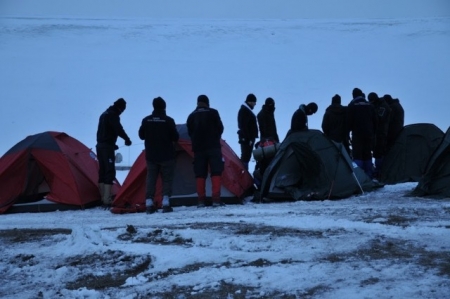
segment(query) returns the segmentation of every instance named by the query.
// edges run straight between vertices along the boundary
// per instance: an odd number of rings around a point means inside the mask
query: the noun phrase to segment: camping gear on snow
[[[440,144],[429,159],[424,175],[420,179],[413,193],[414,195],[421,196],[432,195],[438,197],[450,197],[450,128],[448,128]]]
[[[353,163],[343,145],[335,142],[324,135],[320,130],[310,130],[306,131],[293,132],[287,136],[280,146],[275,156],[264,173],[260,194],[262,201],[293,200],[316,200],[345,198],[355,194],[360,194],[381,186],[370,179],[363,170]]]
[[[193,153],[191,149],[191,141],[188,134],[186,124],[176,125],[180,136],[177,146],[176,157],[176,165],[171,198],[170,203],[172,207],[181,206],[192,206],[197,205],[196,180],[193,168]],[[221,200],[226,204],[241,203],[244,196],[249,195],[253,188],[253,180],[250,174],[244,168],[239,158],[225,141],[221,139],[222,150],[222,154],[224,162],[224,170],[222,174]],[[122,185],[122,187],[113,202],[111,212],[116,213],[141,212],[145,211],[146,168],[145,151],[143,151],[133,164],[129,172]],[[160,208],[162,197],[162,185],[159,177],[157,184],[156,192],[154,200]],[[209,176],[206,181],[206,185],[207,197],[211,197],[211,181]]]
[[[393,145],[384,157],[383,164],[378,180],[385,184],[392,184],[408,182],[418,182],[424,173],[428,162],[431,156],[441,142],[444,134],[438,127],[433,124],[423,123],[406,125],[396,139]]]
[[[0,159],[0,213],[9,212],[40,211],[51,211],[64,209],[83,208],[89,207],[100,203],[100,195],[97,182],[98,178],[98,164],[95,154],[87,147],[79,141],[63,132],[56,132],[48,131],[27,137],[8,150]],[[113,195],[117,192],[120,183],[115,182],[113,189]]]

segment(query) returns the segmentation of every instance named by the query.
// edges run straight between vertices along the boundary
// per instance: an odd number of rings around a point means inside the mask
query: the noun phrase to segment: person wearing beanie
[[[373,171],[374,173],[372,158],[372,152],[376,136],[377,124],[376,112],[374,106],[367,101],[363,96],[363,93],[360,89],[356,88],[352,91],[353,99],[348,106],[347,122],[348,126],[348,131],[351,132],[352,156],[354,162],[371,178],[373,178]]]
[[[331,105],[327,107],[323,118],[321,127],[323,132],[325,136],[336,142],[343,144],[349,154],[350,154],[349,143],[349,137],[346,124],[347,112],[347,107],[341,105],[341,96],[337,94],[332,97]]]
[[[306,131],[308,130],[308,116],[313,114],[317,112],[318,108],[317,104],[313,102],[310,103],[306,105],[302,103],[297,110],[294,113],[291,119],[291,125],[290,130],[289,130],[287,135],[288,135],[293,132]]]
[[[397,137],[403,129],[404,125],[404,110],[398,98],[394,99],[391,95],[387,94],[382,97],[387,103],[391,109],[391,113],[389,123],[388,129],[387,146],[387,152],[393,145]]]
[[[377,120],[377,125],[375,135],[375,142],[373,150],[373,157],[375,161],[375,167],[374,171],[373,176],[376,180],[381,172],[383,159],[387,152],[387,140],[391,110],[391,109],[384,99],[379,97],[377,93],[371,91],[368,95],[369,104],[370,102],[374,107]]]
[[[132,143],[122,126],[120,120],[120,115],[126,110],[126,102],[123,98],[119,98],[105,111],[100,115],[98,125],[96,138],[97,142],[96,147],[97,157],[99,164],[99,172],[98,183],[101,199],[105,208],[109,207],[112,202],[112,187],[116,176],[115,161],[115,155],[114,151],[119,148],[116,144],[118,136],[125,140],[125,146],[130,146]]]
[[[144,140],[145,148],[145,155],[147,168],[145,200],[146,210],[149,215],[156,212],[161,205],[163,213],[174,211],[170,204],[170,197],[172,194],[172,189],[175,167],[176,156],[175,145],[179,138],[179,136],[174,119],[166,115],[166,103],[162,97],[155,97],[152,104],[154,109],[151,114],[143,118],[138,133],[140,139]],[[161,176],[162,186],[162,204],[156,201],[156,187],[158,176]]]
[[[198,199],[197,208],[208,206],[218,207],[224,205],[220,198],[221,194],[221,176],[224,169],[224,163],[222,158],[221,143],[221,138],[224,128],[221,118],[218,111],[210,107],[209,102],[209,98],[205,95],[199,95],[197,99],[197,106],[195,110],[189,114],[186,123],[188,134],[191,138],[192,150],[194,154],[194,160],[193,167],[196,180],[196,188]],[[206,180],[208,176],[208,171],[210,175],[212,192],[211,200],[206,197]]]
[[[248,168],[256,138],[258,138],[258,129],[257,118],[253,112],[255,106],[257,101],[256,96],[251,93],[247,95],[244,103],[239,108],[237,120],[238,118],[238,141],[240,145],[241,151],[241,155],[240,159],[245,169],[248,170]]]

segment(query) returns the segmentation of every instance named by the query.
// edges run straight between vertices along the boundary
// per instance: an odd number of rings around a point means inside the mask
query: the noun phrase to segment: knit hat
[[[120,98],[114,102],[113,106],[119,110],[121,112],[123,112],[126,108],[126,101],[122,98]]]
[[[332,97],[332,104],[341,104],[341,99],[340,95],[336,94]]]
[[[372,92],[368,94],[368,98],[369,102],[375,102],[379,100],[379,99],[378,95],[374,92]]]
[[[247,95],[245,103],[246,101],[246,103],[251,102],[256,102],[257,100],[255,95],[251,93]]]
[[[274,102],[273,98],[269,97],[265,100],[265,105],[268,106],[275,106],[275,100]]]
[[[162,110],[166,109],[166,103],[163,98],[159,97],[157,97],[153,99],[153,105],[154,109],[157,109]]]
[[[200,103],[204,103],[208,105],[209,107],[209,98],[205,95],[199,95],[197,99],[197,102]]]
[[[363,91],[362,93],[361,89],[357,88],[354,88],[352,92],[353,99],[354,98],[355,98],[359,96],[363,96]]]

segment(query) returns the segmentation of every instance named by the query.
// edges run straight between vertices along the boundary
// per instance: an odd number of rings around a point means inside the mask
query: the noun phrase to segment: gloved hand
[[[115,145],[114,148],[114,150],[118,150],[119,148],[119,146]]]
[[[132,143],[130,139],[126,139],[128,140],[125,140],[125,144],[126,146],[130,146]]]

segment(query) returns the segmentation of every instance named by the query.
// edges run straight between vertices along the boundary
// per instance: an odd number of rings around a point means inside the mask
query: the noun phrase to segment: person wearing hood
[[[369,104],[370,102],[375,108],[376,115],[377,119],[377,124],[375,140],[375,144],[373,150],[373,157],[375,160],[375,167],[374,178],[378,179],[379,175],[381,171],[383,160],[387,152],[387,141],[391,109],[384,99],[379,97],[375,92],[368,93]]]
[[[118,136],[125,140],[125,146],[130,146],[132,143],[122,126],[120,120],[120,115],[126,110],[126,102],[123,98],[119,98],[105,111],[100,115],[98,125],[97,133],[96,137],[97,141],[96,147],[97,157],[99,164],[99,173],[98,184],[102,202],[105,207],[111,206],[112,200],[111,190],[116,176],[115,161],[115,156],[114,151],[119,148],[116,144]]]
[[[245,102],[241,106],[238,112],[238,134],[239,142],[241,150],[241,155],[240,159],[245,169],[248,170],[249,162],[251,158],[253,147],[255,145],[255,141],[258,136],[258,130],[257,119],[255,115],[252,110],[254,109],[257,100],[255,95],[251,93],[247,95]]]
[[[297,110],[294,113],[291,119],[291,125],[290,129],[288,133],[289,134],[293,132],[304,131],[308,130],[308,116],[313,114],[317,112],[318,108],[317,104],[313,102],[310,103],[306,105],[302,103]]]
[[[349,143],[349,139],[347,127],[347,107],[341,105],[341,96],[337,94],[332,97],[331,105],[327,107],[322,121],[322,129],[325,136],[336,142],[343,144],[349,154],[350,154]]]
[[[142,121],[138,133],[140,139],[145,141],[145,155],[147,168],[146,183],[146,210],[148,214],[155,213],[158,209],[158,204],[154,201],[158,176],[161,175],[162,183],[162,212],[165,213],[174,211],[170,205],[170,197],[172,194],[172,189],[175,167],[175,146],[179,136],[174,119],[166,115],[166,102],[162,97],[153,98],[152,104],[154,109],[151,115],[145,117]]]
[[[352,92],[353,98],[348,107],[348,129],[351,134],[352,154],[353,160],[359,167],[363,169],[368,176],[372,179],[373,177],[373,172],[372,151],[375,140],[375,136],[377,125],[376,115],[374,106],[372,105],[364,98],[363,93],[359,88],[354,88]]]
[[[224,205],[220,198],[221,192],[221,176],[224,169],[224,162],[221,149],[221,137],[224,131],[224,127],[218,111],[210,107],[209,102],[209,98],[205,95],[199,95],[197,99],[197,107],[188,117],[186,122],[188,133],[191,139],[192,145],[192,150],[194,154],[194,171],[196,179],[196,189],[198,197],[198,202],[197,207],[202,208],[210,204],[214,207],[218,207]],[[211,201],[206,199],[206,179],[210,171],[211,185]]]
[[[383,96],[383,97],[391,109],[391,114],[389,122],[389,126],[387,140],[387,150],[389,150],[394,144],[397,137],[403,129],[404,125],[404,109],[400,103],[399,99],[393,99],[391,95],[387,94]]]
[[[260,111],[257,115],[257,118],[260,135],[260,141],[264,141],[269,140],[274,142],[279,143],[279,139],[277,131],[276,123],[274,115],[275,109],[275,103],[274,98],[268,97],[262,107]]]

